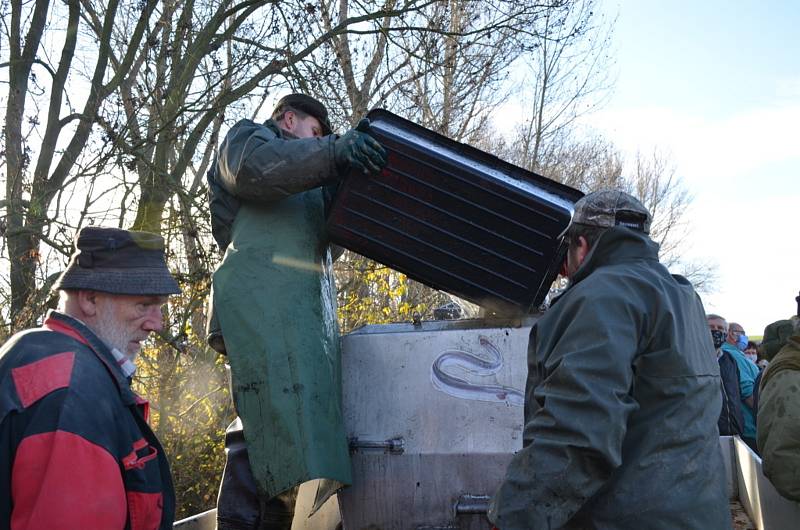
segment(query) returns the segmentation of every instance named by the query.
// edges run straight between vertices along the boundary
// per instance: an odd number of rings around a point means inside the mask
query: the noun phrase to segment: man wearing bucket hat
[[[79,232],[69,265],[53,287],[61,292],[58,311],[49,311],[42,326],[13,335],[0,349],[0,453],[4,462],[0,469],[0,528],[41,529],[93,528],[166,530],[173,525],[175,498],[168,464],[161,446],[148,424],[148,403],[130,390],[130,379],[135,369],[133,361],[148,334],[162,330],[162,307],[168,295],[180,292],[166,265],[163,239],[155,234],[100,227],[85,227]]]
[[[658,245],[649,238],[651,215],[637,199],[621,191],[605,190],[589,194],[577,202],[567,235],[568,247],[566,270],[571,285],[532,328],[529,345],[523,449],[514,456],[489,511],[489,518],[500,530],[516,530],[536,528],[686,529],[731,528],[717,426],[721,403],[719,372],[701,301],[685,278],[671,275],[658,259]]]
[[[208,344],[228,356],[234,402],[239,417],[226,432],[226,463],[217,505],[218,529],[290,529],[299,485],[313,479],[322,479],[315,500],[315,509],[339,488],[351,482],[350,460],[341,411],[341,369],[331,254],[325,232],[325,212],[339,178],[351,170],[367,173],[377,172],[386,164],[386,153],[379,143],[364,132],[365,123],[341,136],[331,134],[327,111],[320,102],[304,94],[291,94],[278,101],[270,120],[261,125],[244,119],[233,126],[221,144],[214,166],[208,176],[213,235],[226,255],[213,276],[212,311]]]

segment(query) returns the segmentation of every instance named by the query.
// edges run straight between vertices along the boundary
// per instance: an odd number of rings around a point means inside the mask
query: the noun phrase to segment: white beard
[[[102,341],[111,349],[116,349],[126,355],[132,361],[134,361],[139,351],[129,352],[130,342],[135,339],[135,334],[127,331],[124,325],[115,320],[110,306],[106,311],[100,312],[96,320],[96,327],[95,332]]]

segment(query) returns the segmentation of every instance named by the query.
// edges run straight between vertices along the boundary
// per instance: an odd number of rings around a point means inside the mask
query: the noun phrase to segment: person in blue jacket
[[[736,362],[739,372],[740,391],[741,395],[744,426],[742,438],[752,450],[758,453],[756,438],[756,409],[754,400],[757,389],[755,384],[760,371],[756,364],[749,360],[739,347],[743,342],[746,346],[747,340],[743,327],[739,323],[731,322],[728,327],[728,333],[726,341],[722,346],[722,350],[729,354]]]

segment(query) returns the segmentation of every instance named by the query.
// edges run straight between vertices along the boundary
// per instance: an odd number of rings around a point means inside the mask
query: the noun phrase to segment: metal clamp
[[[404,440],[402,437],[398,437],[383,441],[369,440],[363,440],[356,437],[351,437],[349,440],[349,447],[351,452],[354,452],[365,449],[383,450],[385,453],[399,455],[404,453]]]
[[[460,496],[456,503],[455,508],[456,516],[474,514],[485,514],[488,512],[490,497],[486,495],[474,495],[466,494],[461,496]]]

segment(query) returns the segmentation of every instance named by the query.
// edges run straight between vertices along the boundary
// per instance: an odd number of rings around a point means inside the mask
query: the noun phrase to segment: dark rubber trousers
[[[268,499],[263,499],[258,495],[255,481],[250,468],[247,451],[240,419],[237,417],[226,430],[226,464],[224,470],[217,503],[217,530],[290,530],[292,523],[299,485]]]

